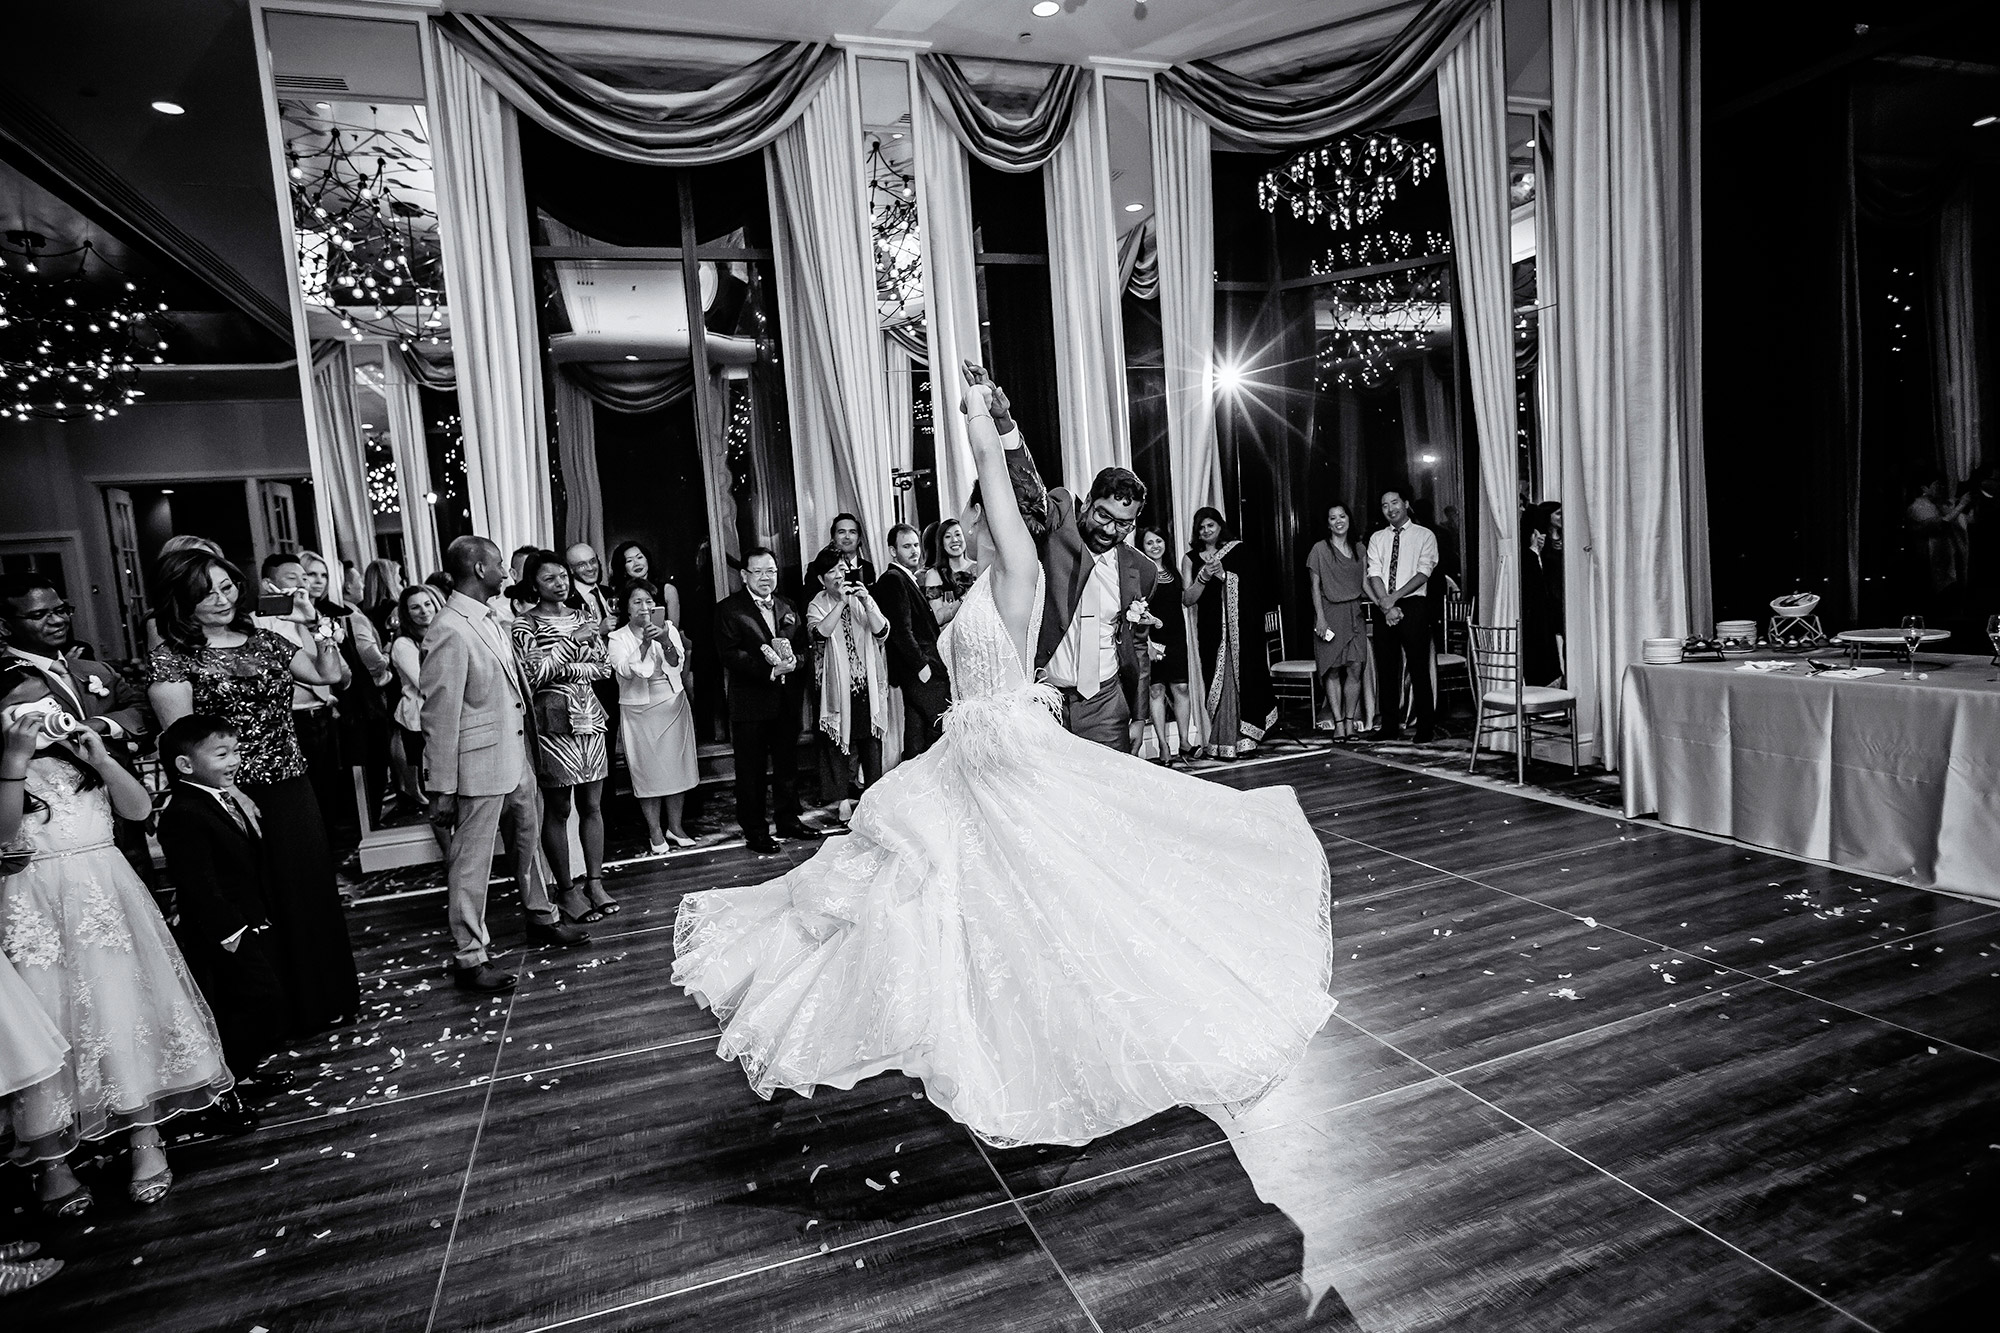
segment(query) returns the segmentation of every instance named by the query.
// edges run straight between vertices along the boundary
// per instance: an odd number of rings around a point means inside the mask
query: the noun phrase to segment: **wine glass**
[[[1901,679],[1908,680],[1915,678],[1915,653],[1923,639],[1925,624],[1922,616],[1907,616],[1902,618],[1901,625],[1902,636],[1906,647],[1906,668]]]

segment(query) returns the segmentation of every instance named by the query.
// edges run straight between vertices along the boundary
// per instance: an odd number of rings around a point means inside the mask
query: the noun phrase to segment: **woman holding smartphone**
[[[634,792],[647,826],[650,851],[656,855],[695,845],[683,826],[684,797],[698,782],[694,724],[689,699],[690,671],[688,647],[652,582],[641,579],[628,582],[620,592],[617,610],[622,624],[608,639],[608,659],[618,682],[621,739]]]

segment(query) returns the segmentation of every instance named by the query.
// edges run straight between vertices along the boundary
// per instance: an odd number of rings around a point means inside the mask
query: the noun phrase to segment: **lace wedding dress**
[[[1054,691],[1033,685],[982,576],[943,637],[955,698],[938,744],[890,773],[860,801],[849,836],[828,841],[811,861],[773,882],[687,895],[677,915],[674,981],[723,1020],[719,1056],[741,1061],[756,1093],[850,1087],[879,1072],[898,1069],[922,1080],[931,1100],[991,1144],[1081,1144],[1176,1105],[1235,1106],[1256,1100],[1285,1076],[1331,1013],[1329,874],[1323,851],[1288,787],[1239,792],[1122,755],[1068,734],[1053,716]]]

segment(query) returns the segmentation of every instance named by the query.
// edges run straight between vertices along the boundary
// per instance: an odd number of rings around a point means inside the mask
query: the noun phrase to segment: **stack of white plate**
[[[1675,664],[1683,661],[1683,645],[1681,640],[1673,638],[1648,638],[1643,641],[1643,663],[1648,664]]]
[[[1755,641],[1757,632],[1757,622],[1753,620],[1729,620],[1716,623],[1716,637],[1721,640],[1740,639]]]

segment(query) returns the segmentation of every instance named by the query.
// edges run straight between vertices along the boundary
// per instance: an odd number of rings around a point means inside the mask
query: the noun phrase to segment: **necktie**
[[[1392,547],[1388,570],[1389,576],[1389,592],[1393,593],[1399,585],[1398,573],[1401,527],[1393,527],[1392,532]]]

